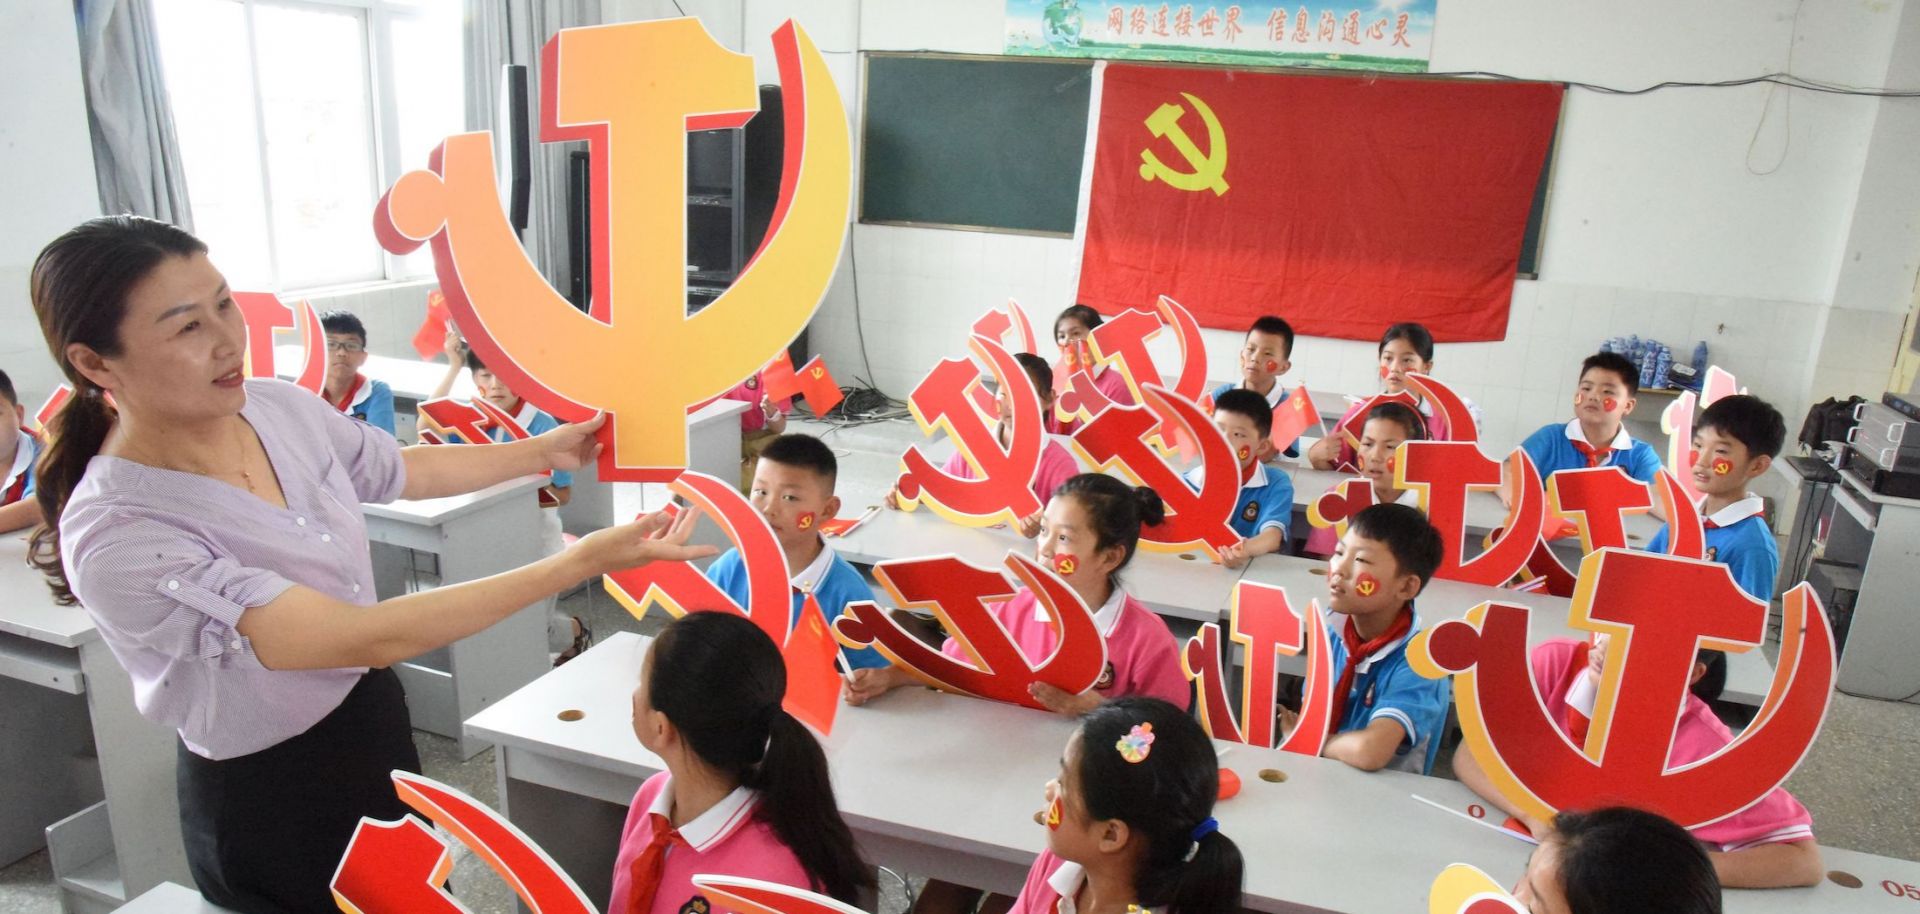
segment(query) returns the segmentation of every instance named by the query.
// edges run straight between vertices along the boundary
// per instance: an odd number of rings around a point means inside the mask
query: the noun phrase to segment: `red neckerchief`
[[[356,373],[350,385],[339,402],[332,404],[343,413],[348,412],[355,396],[360,388],[365,384],[366,380],[363,375]]]
[[[1569,439],[1577,451],[1585,456],[1588,468],[1593,468],[1601,466],[1611,454],[1613,449],[1610,445],[1603,447],[1595,447],[1582,438]]]
[[[1349,694],[1352,689],[1358,664],[1393,642],[1407,635],[1411,629],[1413,614],[1410,607],[1403,607],[1393,623],[1379,636],[1362,642],[1351,616],[1339,631],[1347,653],[1347,662],[1333,690],[1333,706],[1329,722],[1329,733],[1337,732],[1344,717]]]
[[[24,497],[25,486],[32,469],[30,460],[28,467],[21,472],[19,476],[4,491],[0,491],[0,505],[7,505],[15,503]],[[25,432],[37,441],[39,437],[29,430],[22,427],[21,431]]]
[[[1576,708],[1570,703],[1563,700],[1563,721],[1565,729],[1576,747],[1584,749],[1591,721],[1590,717]],[[1576,647],[1569,662],[1569,672],[1576,683],[1578,678],[1588,666],[1593,646],[1591,642],[1581,642]]]
[[[1259,466],[1259,461],[1255,461],[1242,465],[1240,469],[1240,481],[1243,486],[1252,479]]]
[[[650,910],[661,880],[666,855],[671,844],[687,844],[677,829],[673,828],[667,818],[657,813],[649,813],[652,827],[652,838],[630,865],[630,892],[628,914],[647,914]]]

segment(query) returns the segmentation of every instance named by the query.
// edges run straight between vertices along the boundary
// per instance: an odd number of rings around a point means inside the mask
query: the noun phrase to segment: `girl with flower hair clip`
[[[1060,775],[1046,786],[1048,846],[1036,861],[1010,914],[1113,914],[1152,911],[1170,914],[1211,914],[1242,909],[1243,860],[1237,846],[1219,831],[1211,812],[1219,791],[1218,760],[1210,741],[1195,719],[1164,700],[1129,696],[1105,704],[1085,715],[1063,754]]]

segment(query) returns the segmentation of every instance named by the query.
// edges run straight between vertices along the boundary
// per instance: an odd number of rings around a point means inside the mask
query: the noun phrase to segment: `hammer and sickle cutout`
[[[1039,397],[1027,372],[997,341],[976,334],[968,340],[974,358],[988,369],[1011,400],[1007,445],[997,442],[991,417],[981,411],[974,392],[980,390],[978,366],[966,359],[942,359],[908,397],[908,406],[920,428],[930,436],[943,428],[973,472],[973,479],[951,477],[916,445],[901,455],[898,482],[901,506],[909,510],[924,503],[947,521],[970,526],[985,526],[1026,518],[1043,508],[1031,487],[1046,440]]]
[[[1423,440],[1402,443],[1395,458],[1395,487],[1418,490],[1420,505],[1441,535],[1445,549],[1434,577],[1498,587],[1513,579],[1526,564],[1540,538],[1539,530],[1547,506],[1537,470],[1524,450],[1516,447],[1504,463],[1487,458],[1473,442]],[[1497,532],[1478,556],[1466,559],[1467,496],[1472,489],[1492,490],[1517,479],[1517,496]]]
[[[1279,655],[1295,656],[1305,649],[1308,667],[1298,723],[1278,749],[1318,757],[1329,734],[1336,674],[1332,671],[1329,639],[1317,605],[1310,603],[1304,618],[1291,607],[1283,588],[1242,580],[1236,586],[1230,602],[1230,638],[1245,651],[1246,669],[1237,719],[1227,691],[1218,623],[1206,623],[1184,646],[1180,657],[1185,674],[1196,683],[1201,724],[1213,738],[1265,747],[1274,746]]]
[[[1428,914],[1526,914],[1526,909],[1486,873],[1468,864],[1453,864],[1446,868],[1430,887]]]
[[[267,378],[276,377],[273,338],[275,329],[300,327],[304,352],[303,365],[293,380],[296,385],[316,394],[324,395],[324,385],[328,356],[323,326],[311,304],[302,298],[290,309],[275,294],[267,292],[234,292],[233,297],[243,316],[247,331],[246,377]]]
[[[833,625],[839,642],[850,648],[873,647],[894,664],[926,684],[947,691],[1045,709],[1028,691],[1033,683],[1046,682],[1070,694],[1080,694],[1095,686],[1107,664],[1106,645],[1087,606],[1063,579],[1030,559],[1009,551],[1003,565],[1031,590],[1058,636],[1053,652],[1045,658],[1027,658],[989,607],[1014,596],[1003,574],[948,556],[884,561],[874,566],[875,577],[901,607],[930,607],[970,659],[957,660],[900,628],[888,613],[871,602],[851,602]]]
[[[1186,110],[1174,103],[1161,104],[1144,122],[1155,138],[1166,138],[1193,170],[1182,172],[1166,165],[1149,149],[1141,151],[1140,177],[1148,182],[1159,180],[1174,188],[1185,191],[1212,190],[1216,196],[1224,195],[1230,187],[1223,177],[1227,166],[1227,143],[1221,124],[1210,108],[1199,98],[1183,91],[1182,95],[1206,127],[1209,149],[1203,154],[1179,122]]]
[[[971,329],[972,334],[986,337],[1018,353],[1033,353],[1037,351],[1031,321],[1022,306],[1016,300],[1009,298],[1004,309],[991,309],[976,320]],[[1009,333],[1015,334],[1015,342],[1008,342]]]
[[[1481,603],[1462,620],[1447,621],[1416,636],[1407,653],[1415,670],[1430,679],[1453,673],[1453,692],[1466,745],[1502,795],[1527,815],[1548,820],[1557,809],[1626,804],[1653,811],[1689,828],[1712,823],[1746,809],[1784,781],[1810,749],[1830,701],[1835,663],[1832,630],[1809,585],[1802,583],[1785,595],[1779,663],[1757,716],[1729,745],[1704,758],[1674,767],[1669,762],[1675,720],[1685,706],[1697,648],[1737,652],[1755,649],[1765,637],[1768,606],[1742,592],[1726,566],[1706,561],[1608,548],[1585,557],[1569,614],[1573,628],[1612,634],[1585,747],[1576,745],[1556,724],[1560,711],[1544,707],[1533,682],[1526,607],[1494,602]]]
[[[593,301],[583,314],[551,287],[529,259],[499,206],[489,133],[452,135],[433,153],[429,169],[403,174],[375,208],[375,232],[387,250],[404,254],[430,241],[442,291],[473,348],[511,388],[562,420],[579,421],[605,410],[599,478],[610,481],[666,481],[680,474],[688,459],[687,410],[730,389],[784,347],[809,320],[828,286],[847,232],[851,182],[850,143],[845,110],[820,53],[804,31],[789,20],[772,35],[787,110],[782,181],[766,238],[732,287],[699,313],[687,317],[684,260],[686,232],[686,131],[741,126],[757,109],[753,59],[721,47],[696,19],[684,18],[560,30],[545,46],[542,57],[542,141],[588,140],[592,150]]]
[[[692,609],[734,612],[756,623],[778,646],[787,644],[791,618],[792,590],[785,556],[764,517],[729,483],[702,473],[687,471],[667,486],[714,520],[739,550],[748,585],[748,602],[742,607],[691,564],[684,562],[655,562],[605,575],[605,590],[639,619],[656,602],[677,619]]]
[[[1672,472],[1662,469],[1651,486],[1634,480],[1616,466],[1564,470],[1554,474],[1546,481],[1547,519],[1562,518],[1572,523],[1580,538],[1582,556],[1607,547],[1630,548],[1623,521],[1626,515],[1646,512],[1652,504],[1649,490],[1656,494],[1668,520],[1669,540],[1666,554],[1686,558],[1703,558],[1704,531],[1698,509]],[[1536,545],[1520,576],[1526,579],[1544,578],[1545,591],[1556,596],[1572,596],[1576,583],[1575,571],[1565,566],[1543,537]]]
[[[452,849],[445,839],[414,817],[393,822],[361,818],[329,885],[337,905],[350,914],[464,914],[468,910],[442,888],[453,867]],[[594,914],[595,909],[580,888],[548,854],[496,811],[453,788],[420,775],[397,771],[390,774],[399,797],[409,806],[451,834],[505,881],[534,914]],[[693,885],[728,910],[744,914],[863,914],[860,910],[816,893],[755,879],[704,874],[693,876]]]
[[[1072,448],[1098,473],[1114,468],[1136,484],[1154,488],[1167,503],[1165,522],[1143,528],[1139,546],[1152,551],[1175,552],[1198,548],[1217,561],[1219,550],[1242,540],[1230,525],[1240,486],[1239,466],[1228,440],[1194,402],[1150,383],[1142,385],[1143,405],[1109,407],[1072,436]],[[1196,443],[1205,478],[1196,492],[1148,441],[1158,429],[1170,429]]]

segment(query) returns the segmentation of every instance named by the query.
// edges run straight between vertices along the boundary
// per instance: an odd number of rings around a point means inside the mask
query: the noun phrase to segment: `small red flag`
[[[1318,425],[1321,420],[1305,386],[1301,385],[1293,390],[1286,399],[1273,412],[1270,440],[1277,453],[1284,452],[1309,428]]]
[[[427,312],[422,324],[412,339],[412,346],[422,359],[430,359],[444,349],[446,332],[452,316],[443,294],[438,290],[434,290],[427,296]]]
[[[817,354],[797,371],[792,366],[789,355],[784,351],[763,369],[762,378],[764,389],[769,398],[779,400],[797,396],[804,398],[815,415],[823,415],[844,399],[838,385]]]
[[[823,612],[812,593],[804,597],[800,618],[789,634],[782,653],[787,669],[787,690],[783,705],[786,711],[824,736],[830,734],[840,704],[841,678],[837,668],[838,644],[828,630]]]

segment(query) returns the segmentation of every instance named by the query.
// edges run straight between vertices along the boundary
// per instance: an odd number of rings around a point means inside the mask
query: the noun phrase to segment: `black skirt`
[[[214,762],[179,747],[177,785],[185,848],[193,877],[202,894],[217,905],[250,914],[289,912],[339,913],[328,885],[362,816],[395,821],[410,811],[396,796],[389,774],[394,769],[420,772],[401,681],[389,668],[367,672],[336,709],[304,733],[256,753]]]

